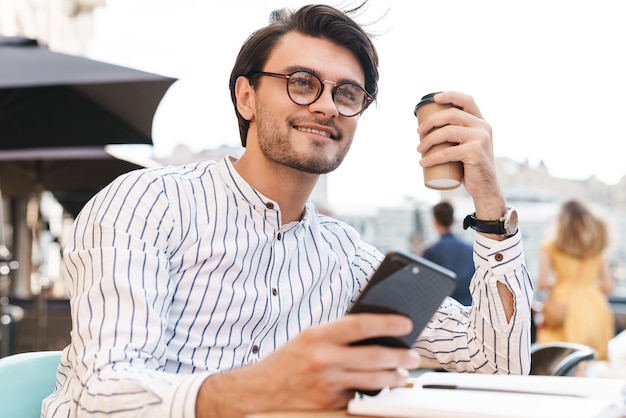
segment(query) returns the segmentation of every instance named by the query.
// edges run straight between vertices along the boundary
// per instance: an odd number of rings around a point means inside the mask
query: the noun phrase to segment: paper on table
[[[625,381],[614,379],[597,379],[539,376],[517,376],[441,373],[426,373],[412,380],[414,388],[401,388],[385,391],[374,397],[358,397],[349,402],[348,413],[371,416],[444,418],[448,417],[471,418],[517,418],[566,416],[570,418],[605,418],[622,416],[624,404],[622,396]],[[445,389],[426,389],[422,385],[441,385],[458,388],[453,390]]]
[[[620,410],[609,401],[604,399],[545,395],[535,395],[482,391],[449,390],[441,389],[399,388],[374,396],[350,400],[348,407],[348,413],[369,416],[404,418],[531,418],[552,418],[557,417],[580,418],[621,418]]]
[[[620,379],[588,378],[561,376],[544,376],[496,375],[461,373],[451,373],[427,372],[412,380],[413,386],[420,387],[431,385],[455,386],[459,388],[463,388],[498,391],[509,391],[519,393],[576,396],[590,398],[598,398],[610,400],[620,408],[626,407],[626,380]]]

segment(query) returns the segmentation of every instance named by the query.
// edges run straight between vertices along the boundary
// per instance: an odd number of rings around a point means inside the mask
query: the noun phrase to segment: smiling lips
[[[296,129],[303,132],[310,133],[322,136],[328,138],[332,138],[331,133],[327,131],[324,131],[312,128],[300,127],[296,127]]]

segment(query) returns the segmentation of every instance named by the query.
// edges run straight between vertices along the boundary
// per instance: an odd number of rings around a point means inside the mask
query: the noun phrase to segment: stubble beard
[[[313,147],[319,148],[320,152],[311,151],[306,154],[296,151],[291,142],[291,136],[293,121],[288,121],[285,127],[279,127],[276,119],[264,110],[260,110],[257,105],[257,126],[258,132],[259,148],[266,158],[274,162],[305,173],[314,174],[326,174],[336,169],[342,162],[349,149],[350,144],[341,150],[336,154],[329,158],[322,148],[324,144],[313,144]]]

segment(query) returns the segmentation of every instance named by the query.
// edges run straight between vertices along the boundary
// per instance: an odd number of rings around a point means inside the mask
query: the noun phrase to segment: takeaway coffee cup
[[[450,162],[429,167],[424,167],[423,172],[425,186],[437,190],[448,190],[456,188],[460,186],[463,175],[463,167],[461,162]],[[438,93],[431,93],[422,97],[420,101],[415,107],[414,113],[418,120],[418,124],[420,123],[431,114],[453,106],[449,104],[441,104],[435,103],[433,97]],[[448,142],[432,146],[423,156],[438,152],[442,149],[456,145]]]

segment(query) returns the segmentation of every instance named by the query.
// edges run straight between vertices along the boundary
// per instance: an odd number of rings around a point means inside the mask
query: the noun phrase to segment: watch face
[[[505,228],[506,232],[505,232],[507,235],[516,233],[518,229],[518,214],[516,210],[511,208],[507,214],[508,215],[506,220],[505,221]]]

